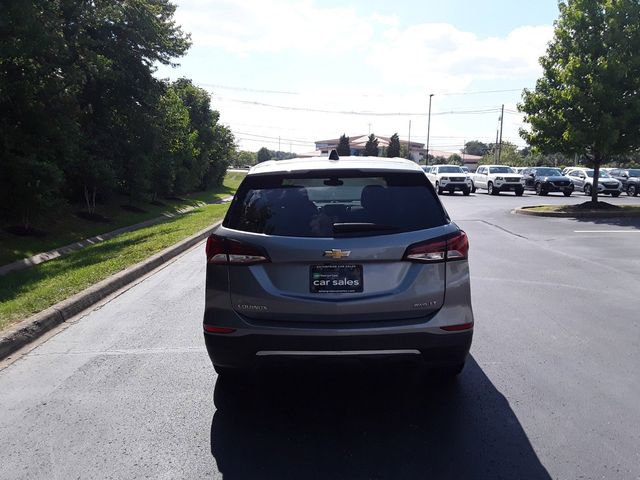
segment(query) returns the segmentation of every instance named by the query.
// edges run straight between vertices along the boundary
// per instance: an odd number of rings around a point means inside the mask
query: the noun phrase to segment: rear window
[[[424,174],[417,172],[357,172],[341,170],[293,174],[249,175],[243,182],[238,190],[223,224],[227,228],[248,232],[281,236],[322,237],[376,235],[428,229],[446,224],[449,219]]]

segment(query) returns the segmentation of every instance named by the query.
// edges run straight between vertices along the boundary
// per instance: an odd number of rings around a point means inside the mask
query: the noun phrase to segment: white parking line
[[[575,230],[574,233],[640,233],[640,230]]]

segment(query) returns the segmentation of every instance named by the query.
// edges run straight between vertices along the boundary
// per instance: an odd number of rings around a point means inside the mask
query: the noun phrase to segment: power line
[[[218,84],[202,83],[198,82],[198,85],[201,86],[211,88],[216,88],[226,90],[241,91],[245,92],[260,93],[274,94],[293,95],[299,95],[299,93],[290,91],[278,90],[256,89],[246,87],[228,86]]]
[[[338,114],[345,115],[374,116],[426,116],[428,112],[386,112],[364,111],[332,110],[304,107],[300,107],[281,105],[270,104],[261,102],[227,98],[215,95],[218,99],[231,102],[255,106],[294,111],[302,111],[316,113]],[[500,112],[500,108],[491,108],[489,109],[467,110],[454,110],[431,113],[432,116],[453,115],[477,115]]]

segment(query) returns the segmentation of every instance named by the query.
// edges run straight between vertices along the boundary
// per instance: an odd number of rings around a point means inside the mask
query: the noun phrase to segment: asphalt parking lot
[[[442,199],[451,216],[469,235],[472,291],[476,321],[475,336],[467,366],[456,383],[446,386],[424,383],[410,364],[322,364],[303,369],[265,369],[242,386],[218,381],[204,349],[201,333],[204,281],[204,246],[199,246],[91,312],[74,321],[19,360],[0,371],[0,478],[219,478],[232,479],[275,478],[399,478],[620,479],[640,478],[640,377],[636,369],[640,362],[640,219],[580,220],[520,216],[510,213],[515,206],[586,201],[584,195],[536,197],[477,193],[468,197],[442,195]],[[602,198],[616,204],[640,203],[639,198]]]

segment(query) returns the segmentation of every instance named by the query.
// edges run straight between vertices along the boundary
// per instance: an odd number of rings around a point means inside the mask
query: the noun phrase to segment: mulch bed
[[[31,227],[27,227],[15,225],[16,226],[8,226],[4,228],[5,231],[13,235],[27,237],[34,237],[41,238],[46,236],[48,232]]]
[[[98,213],[91,213],[84,211],[75,212],[75,215],[85,220],[102,223],[111,223],[112,221],[111,219]]]
[[[126,204],[124,205],[120,205],[120,207],[124,210],[135,213],[149,213],[145,210],[139,207],[132,205]]]

